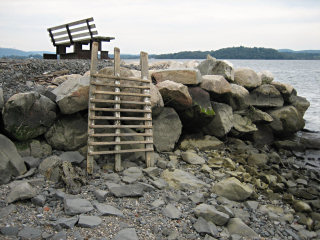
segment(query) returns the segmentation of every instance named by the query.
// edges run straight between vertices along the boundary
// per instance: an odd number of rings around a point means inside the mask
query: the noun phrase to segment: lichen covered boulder
[[[3,120],[5,129],[15,138],[20,141],[23,141],[37,137],[45,133],[54,122],[56,118],[56,104],[46,97],[36,92],[30,92],[26,93],[19,93],[12,96],[5,104],[2,112],[3,116]]]

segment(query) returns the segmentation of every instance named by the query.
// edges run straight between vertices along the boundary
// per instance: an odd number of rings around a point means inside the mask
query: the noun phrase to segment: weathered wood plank
[[[54,27],[48,28],[48,32],[49,30],[53,31],[58,30],[62,28],[64,28],[68,25],[69,27],[77,25],[86,23],[87,21],[90,22],[94,21],[95,20],[91,17],[92,18],[84,19],[72,22],[65,24],[59,25]]]
[[[150,93],[148,94],[135,93],[127,92],[120,92],[120,88],[118,88],[119,90],[119,92],[104,91],[96,90],[95,93],[96,94],[114,95],[117,96],[129,96],[146,97],[151,97]]]
[[[93,107],[93,108],[89,110],[92,111],[97,111],[114,112],[128,112],[145,113],[151,113],[151,108],[150,110],[134,109],[122,109],[106,108],[101,108]]]
[[[135,86],[122,84],[118,85],[107,83],[103,83],[95,82],[96,81],[89,83],[97,86],[104,86],[113,87],[128,88],[143,89],[150,89],[150,86]]]
[[[88,142],[94,141],[94,138],[90,136],[94,133],[94,129],[89,127],[89,126],[94,125],[95,125],[95,123],[94,119],[90,119],[95,116],[95,112],[90,110],[94,108],[96,104],[89,102],[88,110]],[[98,56],[98,44],[97,42],[93,42],[92,47],[91,58],[91,62],[90,73],[92,74],[97,72]],[[93,174],[93,156],[89,154],[94,150],[92,146],[88,146],[87,163],[87,173],[89,174]],[[89,99],[94,98],[95,85],[90,85],[89,88]]]
[[[141,79],[145,80],[148,79],[148,74],[149,76],[148,69],[148,54],[145,52],[141,52],[140,55],[141,75]],[[151,120],[146,120],[144,124],[150,127],[145,130],[146,133],[152,135],[152,116],[151,113],[147,112],[144,115],[144,117]],[[151,167],[154,165],[153,156],[152,152],[146,152],[145,157],[145,159],[147,167]],[[151,143],[146,143],[145,148],[149,149],[153,148],[153,141],[152,136],[146,136],[145,138],[145,142],[149,142]],[[149,103],[151,103],[150,98],[150,90],[148,89],[144,89],[142,94],[146,95],[144,99],[144,102]],[[145,105],[144,108],[145,111],[151,111],[151,105]],[[148,83],[143,84],[145,85],[149,85],[150,88],[150,82]]]
[[[152,152],[154,151],[152,147],[152,149],[148,149],[144,148],[145,149],[131,149],[121,150],[115,151],[117,150],[111,151],[103,151],[91,152],[90,155],[97,155],[110,154],[114,154],[129,153],[142,152],[146,152],[150,151]]]
[[[89,128],[97,129],[98,128],[104,128],[119,129],[119,130],[125,128],[139,128],[141,129],[146,128],[150,128],[151,130],[152,126],[148,125],[89,125]],[[118,133],[117,131],[116,133]]]
[[[114,141],[116,142],[89,142],[88,144],[92,146],[99,146],[116,145],[121,145],[138,144],[149,144],[154,142],[150,141],[124,141],[118,142]]]
[[[90,119],[97,120],[120,120],[131,121],[129,120],[137,121],[141,121],[152,120],[151,118],[137,117],[121,117],[117,118],[119,117],[105,116],[95,116]]]
[[[74,33],[84,31],[89,31],[88,26],[82,26],[84,27],[79,27],[71,29],[70,28],[70,33]],[[63,30],[65,31],[61,31],[53,33],[51,34],[55,37],[63,35],[67,35],[68,34],[67,30]],[[96,25],[95,24],[91,24],[89,25],[91,29],[96,28]]]
[[[91,99],[92,102],[99,103],[112,103],[116,104],[114,103],[125,104],[130,104],[145,105],[151,105],[151,103],[145,102],[132,101],[128,101],[120,100],[121,101],[113,100],[97,99]]]
[[[147,79],[143,79],[126,77],[120,77],[102,74],[92,74],[92,77],[97,78],[103,78],[117,80],[134,81],[147,83],[151,83],[151,80]]]
[[[120,49],[118,48],[114,48],[114,76],[120,78]],[[122,170],[121,163],[121,154],[116,152],[115,157],[115,171],[120,171]],[[115,129],[116,127],[115,133],[117,134],[121,133],[121,131],[119,127],[124,127],[121,124],[120,120],[116,120],[114,124]],[[116,86],[115,91],[115,95],[114,100],[116,101],[120,101],[120,95],[122,95],[120,92],[120,88]],[[120,111],[116,111],[120,109],[120,104],[116,103],[114,106],[115,110],[116,110],[114,116],[120,118]],[[120,144],[116,144],[115,147],[115,151],[121,151],[121,146]],[[114,79],[114,84],[119,86],[120,84],[120,79]],[[122,142],[120,137],[115,137],[115,142],[118,143]]]
[[[122,137],[143,136],[152,136],[152,133],[151,135],[146,133],[118,133],[120,134],[114,133],[95,133],[90,135],[92,137],[117,137],[115,136]]]

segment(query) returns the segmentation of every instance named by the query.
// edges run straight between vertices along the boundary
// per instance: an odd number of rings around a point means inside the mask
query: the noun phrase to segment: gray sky
[[[142,50],[151,53],[165,53],[189,50],[215,50],[226,47],[239,46],[253,47],[288,48],[296,50],[311,49],[320,49],[320,0],[90,0],[0,0],[0,47],[7,47],[30,51],[47,50],[51,51],[55,50],[51,43],[46,28],[93,16],[100,36],[115,36],[115,40],[104,46],[111,51],[115,45],[120,48],[122,53],[138,53]]]

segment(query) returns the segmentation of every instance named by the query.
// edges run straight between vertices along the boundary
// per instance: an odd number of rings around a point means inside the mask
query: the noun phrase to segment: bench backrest
[[[84,41],[92,39],[94,36],[98,34],[95,24],[91,23],[95,20],[92,18],[87,18],[89,19],[85,19],[65,24],[57,26],[50,28],[47,29],[48,31],[54,46],[61,45],[73,45],[75,41],[76,42]]]

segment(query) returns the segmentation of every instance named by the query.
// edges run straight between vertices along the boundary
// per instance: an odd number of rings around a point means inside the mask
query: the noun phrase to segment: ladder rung
[[[100,94],[113,95],[124,96],[128,96],[145,97],[151,97],[151,95],[149,94],[134,93],[126,92],[120,92],[104,91],[96,90],[92,92],[95,94]]]
[[[101,83],[93,81],[91,83],[92,85],[101,86],[111,87],[126,88],[144,89],[150,89],[150,86],[134,86],[122,84],[117,84],[105,83]]]
[[[90,128],[111,128],[115,129],[128,128],[146,128],[150,129],[153,127],[149,125],[89,125]]]
[[[98,99],[94,99],[92,98],[89,100],[93,103],[111,103],[118,104],[116,103],[121,104],[129,104],[146,105],[151,105],[151,102],[147,102],[131,101],[127,101],[119,100],[121,101],[113,100]]]
[[[103,78],[117,80],[118,80],[135,81],[147,83],[151,83],[151,80],[135,78],[123,77],[120,76],[120,77],[108,75],[100,74],[91,74],[91,77],[98,78]]]
[[[119,142],[89,142],[88,145],[95,146],[112,145],[120,145],[137,144],[153,144],[153,141],[121,141]]]
[[[151,132],[151,134],[147,133],[96,133],[92,134],[89,134],[90,137],[125,137],[138,136],[151,137],[153,136]]]
[[[92,108],[88,110],[95,111],[103,111],[118,112],[135,112],[139,113],[137,112],[144,113],[151,113],[151,110],[135,109],[122,109],[106,108]]]
[[[90,155],[95,155],[112,154],[129,153],[138,152],[145,152],[154,151],[154,149],[152,148],[147,148],[145,149],[133,149],[121,150],[105,151],[89,152],[87,153]]]
[[[144,121],[152,121],[152,118],[136,117],[120,117],[104,116],[94,116],[89,118],[92,120],[127,120]]]

